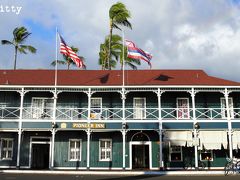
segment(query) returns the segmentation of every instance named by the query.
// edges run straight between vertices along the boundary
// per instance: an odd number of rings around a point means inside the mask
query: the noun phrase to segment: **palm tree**
[[[116,65],[119,57],[122,51],[122,38],[118,35],[112,35],[111,52],[110,60],[108,62],[109,48],[109,36],[106,37],[104,43],[102,44],[100,44],[99,60],[99,64],[102,66],[102,70],[108,69],[115,68]]]
[[[123,67],[123,54],[122,49],[123,51],[122,44],[122,38],[118,35],[112,35],[111,51],[110,66],[110,68],[108,64],[108,58],[109,50],[108,46],[109,42],[109,36],[105,38],[105,42],[104,43],[100,45],[99,59],[99,63],[102,67],[102,70],[105,70],[105,68],[109,69],[114,68],[116,67],[117,61],[119,61],[121,66],[121,70]],[[127,65],[133,69],[137,69],[137,66],[135,65],[139,65],[141,64],[139,60],[127,58],[127,48],[125,45],[124,50],[124,64]]]
[[[67,65],[67,69],[69,70],[70,69],[70,65],[76,66],[76,64],[70,57],[63,55],[63,60],[57,60],[57,64],[63,65]],[[79,49],[73,46],[71,46],[71,48],[76,54],[79,50]],[[56,61],[54,61],[50,64],[53,66],[57,65],[56,64]],[[84,57],[80,56],[77,56],[81,59],[84,60]],[[85,66],[84,68],[86,68]]]
[[[119,2],[115,3],[117,4],[112,5],[109,11],[110,28],[109,41],[109,45],[108,60],[108,64],[109,64],[111,56],[111,48],[113,28],[115,28],[120,30],[122,29],[118,26],[120,25],[124,25],[122,26],[128,27],[132,29],[131,23],[128,20],[131,16],[129,11],[127,10],[125,5],[123,3]],[[108,67],[111,69],[111,66]]]
[[[12,41],[4,40],[1,41],[2,45],[10,45],[14,46],[15,49],[14,54],[14,71],[16,68],[17,59],[17,55],[18,51],[20,53],[27,54],[27,50],[28,51],[32,53],[36,53],[36,49],[33,47],[29,45],[25,45],[23,44],[31,33],[29,33],[25,27],[18,27],[14,29],[13,34],[13,39]]]

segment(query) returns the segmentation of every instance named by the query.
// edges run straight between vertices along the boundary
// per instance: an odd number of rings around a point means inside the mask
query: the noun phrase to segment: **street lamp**
[[[199,128],[200,130],[200,125],[197,123],[194,124],[194,129],[198,130]]]

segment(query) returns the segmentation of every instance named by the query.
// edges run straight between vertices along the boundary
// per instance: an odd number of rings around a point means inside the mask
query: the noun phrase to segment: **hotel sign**
[[[105,129],[105,124],[103,123],[89,123],[91,124],[85,123],[73,123],[72,126],[72,128],[76,128],[85,129],[89,128],[94,129]]]

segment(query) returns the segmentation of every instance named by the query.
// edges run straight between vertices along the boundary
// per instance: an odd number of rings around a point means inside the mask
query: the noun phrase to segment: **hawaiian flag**
[[[85,66],[83,63],[83,60],[79,58],[75,52],[66,44],[64,40],[59,33],[60,41],[60,53],[64,54],[65,56],[70,57],[73,61],[74,62],[76,63],[77,67],[82,68],[86,67]]]
[[[147,62],[151,68],[151,64],[150,60],[152,59],[152,55],[149,53],[145,51],[144,51],[136,46],[135,43],[131,42],[133,41],[125,40],[125,44],[126,44],[128,50],[127,57],[133,59],[143,60]]]

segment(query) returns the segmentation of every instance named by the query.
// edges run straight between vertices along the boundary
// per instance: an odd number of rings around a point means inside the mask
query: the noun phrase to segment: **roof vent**
[[[197,72],[196,77],[197,78],[199,78],[199,74]]]
[[[8,73],[5,71],[3,71],[4,76],[6,74]]]
[[[7,79],[5,83],[7,86],[9,83],[9,81]]]

